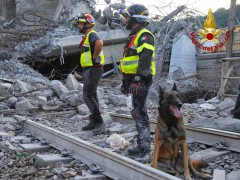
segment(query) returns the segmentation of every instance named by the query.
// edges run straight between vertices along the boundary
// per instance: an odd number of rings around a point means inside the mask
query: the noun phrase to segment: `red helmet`
[[[93,27],[95,25],[95,21],[92,15],[88,13],[82,13],[78,14],[75,18],[75,21],[78,22],[84,23],[88,23]]]

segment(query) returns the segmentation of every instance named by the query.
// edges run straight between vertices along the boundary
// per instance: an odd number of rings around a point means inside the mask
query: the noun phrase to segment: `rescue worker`
[[[80,63],[83,70],[83,96],[84,100],[90,111],[90,115],[89,117],[90,123],[83,127],[82,128],[83,131],[89,130],[93,130],[93,134],[99,134],[105,129],[105,125],[99,109],[99,104],[97,94],[97,88],[101,77],[103,73],[104,57],[103,50],[103,42],[100,38],[96,31],[92,30],[95,24],[95,21],[92,15],[87,13],[81,13],[74,18],[79,28],[79,32],[84,34],[84,35],[79,47],[81,52],[80,59]]]
[[[237,99],[235,104],[235,108],[232,110],[231,111],[232,115],[233,113],[233,118],[240,119],[240,85],[239,83],[238,90],[238,94]]]
[[[132,94],[132,98],[133,108],[131,114],[136,123],[136,128],[138,133],[137,142],[136,146],[127,150],[130,155],[136,155],[136,160],[143,163],[147,163],[150,159],[150,143],[151,145],[150,133],[149,118],[147,114],[147,109],[146,105],[147,97],[149,90],[150,86],[152,83],[152,77],[156,74],[154,58],[155,54],[155,37],[150,31],[145,28],[149,23],[149,14],[148,9],[143,5],[139,4],[135,4],[130,6],[123,10],[120,10],[120,14],[125,18],[126,24],[126,29],[130,30],[128,41],[124,48],[123,57],[120,62],[120,66],[119,67],[123,75],[123,82],[121,88],[121,92],[125,94]]]

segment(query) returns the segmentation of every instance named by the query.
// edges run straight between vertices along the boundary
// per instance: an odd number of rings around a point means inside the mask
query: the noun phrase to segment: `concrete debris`
[[[76,108],[78,108],[78,112],[83,115],[86,115],[90,113],[90,112],[86,104],[81,104],[83,105],[80,105]]]
[[[191,40],[185,33],[181,33],[172,41],[174,41],[172,49],[171,56],[169,72],[168,78],[171,80],[177,80],[180,78],[188,77],[189,76],[196,75],[197,64],[196,59],[196,49]],[[178,69],[181,69],[181,74],[177,73]]]
[[[240,170],[236,171],[233,171],[230,173],[226,175],[226,180],[235,180],[240,178]]]
[[[214,110],[217,108],[215,106],[208,103],[203,103],[205,104],[201,104],[200,107],[206,110]]]
[[[235,102],[230,98],[226,98],[218,105],[217,109],[218,107],[218,112],[225,111],[223,110],[229,109],[230,112],[230,109],[233,109],[235,105]]]

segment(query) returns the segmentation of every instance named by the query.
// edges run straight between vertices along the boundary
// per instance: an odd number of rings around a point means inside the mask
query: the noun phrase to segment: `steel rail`
[[[140,163],[129,158],[125,157],[113,152],[108,151],[105,149],[98,146],[82,140],[78,138],[38,123],[32,121],[27,119],[20,116],[14,116],[19,119],[24,120],[24,129],[31,132],[34,136],[39,138],[43,138],[50,142],[50,145],[59,149],[68,149],[75,159],[80,159],[84,163],[88,165],[95,164],[99,166],[105,170],[103,174],[113,179],[122,180],[181,180],[178,178],[153,168],[147,165]]]
[[[187,138],[188,142],[197,142],[202,143],[208,145],[213,145],[220,142],[228,147],[228,149],[236,152],[240,152],[240,134],[238,133],[220,130],[211,128],[195,127],[190,127],[189,125],[185,125],[187,132]],[[133,118],[129,115],[114,113],[110,113],[111,118],[112,116],[113,121],[116,121],[126,123],[134,123],[134,122]],[[150,131],[154,133],[157,124],[157,120],[154,120],[150,119]]]

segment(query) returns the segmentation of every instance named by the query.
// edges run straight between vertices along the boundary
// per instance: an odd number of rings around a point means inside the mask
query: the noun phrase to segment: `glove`
[[[150,85],[152,84],[153,80],[152,79],[152,75],[148,75],[150,76],[147,76],[146,80],[147,78],[147,85],[151,86]]]
[[[129,90],[129,94],[137,94],[137,92],[139,85],[140,82],[138,81],[133,81],[130,85]]]
[[[98,63],[102,62],[101,61],[101,59],[99,55],[97,58],[93,59],[93,62]]]

